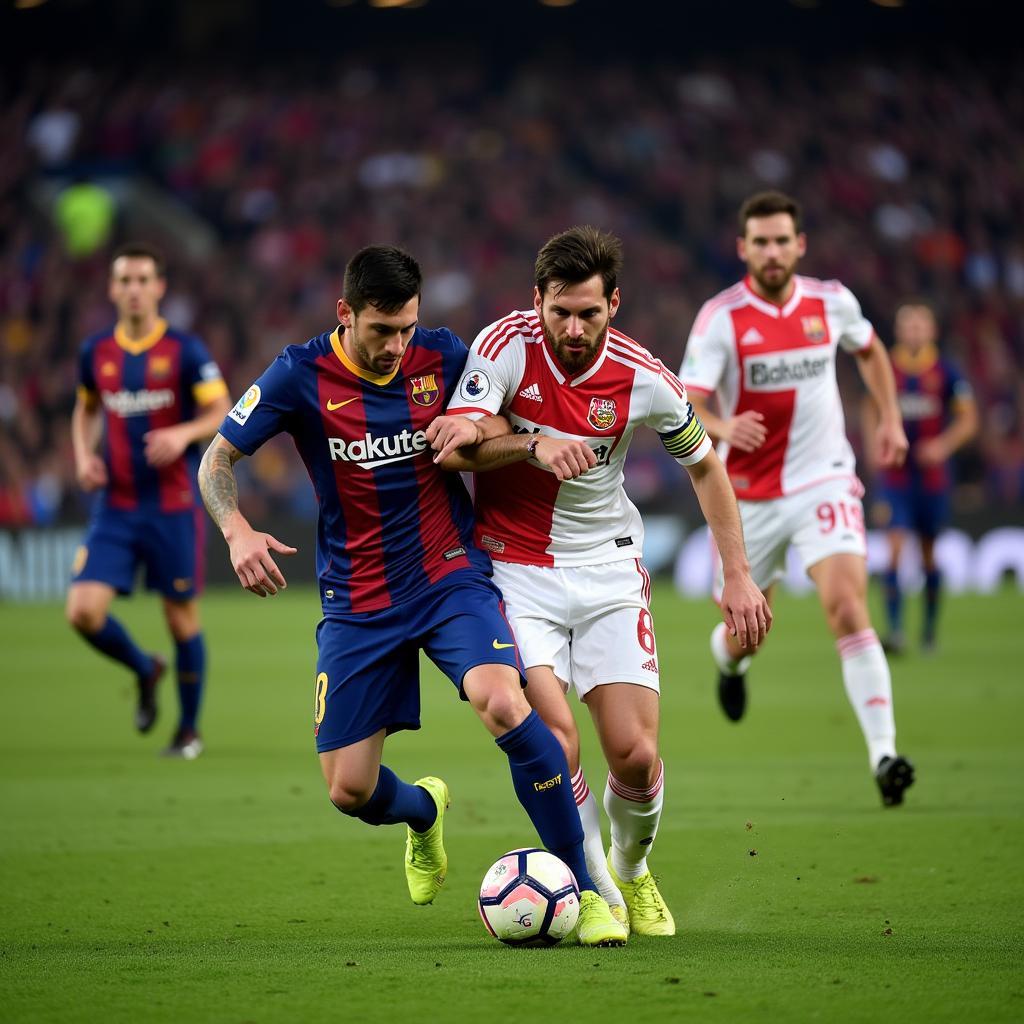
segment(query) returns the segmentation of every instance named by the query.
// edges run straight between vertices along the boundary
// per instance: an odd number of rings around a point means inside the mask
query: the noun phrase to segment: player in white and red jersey
[[[620,304],[616,279],[621,263],[621,244],[614,237],[585,226],[550,238],[537,257],[533,311],[513,312],[478,334],[444,424],[437,420],[428,435],[447,468],[494,469],[476,476],[477,542],[490,553],[527,671],[527,698],[565,744],[584,830],[588,867],[604,897],[641,934],[674,935],[674,921],[646,864],[661,814],[664,772],[658,753],[659,675],[650,599],[650,579],[642,563],[643,524],[623,488],[623,464],[634,430],[643,424],[658,431],[667,450],[689,471],[704,513],[719,544],[726,569],[723,614],[742,646],[757,644],[770,623],[770,609],[748,574],[737,507],[723,468],[678,379],[643,347],[609,325]],[[579,737],[564,694],[571,683],[590,710],[610,769],[603,801],[611,823],[611,846],[606,862],[597,805],[579,767]],[[479,444],[474,458],[449,460],[448,430],[465,418],[498,415],[509,419],[513,433]]]
[[[765,192],[747,199],[740,212],[738,253],[749,271],[745,279],[704,304],[691,331],[680,375],[709,433],[715,438],[739,501],[753,578],[769,597],[783,574],[787,549],[792,543],[816,586],[839,652],[845,687],[867,743],[870,763],[886,806],[900,804],[914,777],[912,764],[896,752],[891,680],[885,655],[870,620],[866,599],[867,579],[862,486],[856,475],[854,453],[847,439],[835,370],[837,349],[856,354],[858,368],[878,411],[877,448],[882,465],[901,465],[907,450],[892,368],[884,347],[851,292],[840,283],[798,276],[794,270],[807,249],[797,202],[779,192]],[[727,717],[739,721],[746,706],[745,674],[751,658],[717,626],[710,642],[719,671],[718,698]],[[711,394],[717,395],[718,415],[707,407]]]

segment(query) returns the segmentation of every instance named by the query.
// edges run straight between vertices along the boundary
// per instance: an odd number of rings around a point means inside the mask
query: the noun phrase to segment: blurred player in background
[[[935,539],[949,520],[951,480],[949,465],[950,457],[977,434],[979,419],[970,384],[938,349],[938,327],[934,311],[925,302],[904,303],[895,314],[895,342],[891,354],[904,424],[911,447],[903,466],[891,466],[879,472],[879,510],[888,528],[890,562],[885,577],[885,601],[889,632],[882,645],[891,653],[901,654],[905,648],[902,593],[898,576],[899,561],[908,531],[917,535],[925,578],[922,648],[928,652],[935,648],[941,577],[935,558]],[[877,410],[866,402],[867,437],[877,423]]]
[[[271,552],[294,552],[271,536],[254,530],[239,511],[233,464],[282,431],[290,433],[313,481],[319,504],[317,565],[324,617],[317,629],[318,657],[313,730],[331,801],[343,813],[372,825],[407,824],[406,878],[413,903],[432,903],[445,879],[447,866],[442,833],[448,786],[433,775],[407,784],[380,762],[388,733],[420,727],[419,652],[423,649],[468,701],[507,757],[516,793],[546,847],[570,865],[581,887],[578,939],[586,945],[622,945],[627,935],[587,875],[580,825],[562,747],[523,695],[519,653],[484,551],[474,545],[471,501],[460,478],[435,466],[425,432],[455,387],[468,357],[464,343],[445,328],[430,330],[418,327],[421,275],[417,261],[397,248],[373,245],[356,254],[346,268],[337,329],[284,350],[231,411],[203,459],[199,477],[206,505],[229,545],[231,562],[243,587],[260,596],[273,595],[286,584]]]
[[[623,489],[623,463],[635,429],[643,424],[659,432],[665,449],[687,470],[724,559],[723,615],[743,648],[762,641],[772,614],[749,573],[736,502],[724,470],[679,381],[650,352],[611,326],[621,299],[616,279],[623,261],[619,239],[590,227],[576,227],[551,238],[536,256],[534,309],[510,314],[479,332],[449,412],[452,417],[507,417],[515,433],[480,444],[469,461],[447,456],[445,426],[438,420],[427,435],[451,468],[495,469],[476,478],[477,540],[490,553],[528,674],[527,697],[563,742],[573,774],[573,787],[585,831],[588,868],[606,899],[638,934],[673,935],[676,925],[647,864],[663,810],[664,767],[658,751],[659,669],[650,600],[650,578],[642,562],[643,520]],[[603,801],[611,823],[611,846],[606,858],[597,805],[580,768],[579,734],[565,695],[571,684],[591,714],[609,767]],[[567,479],[550,460],[564,442],[575,444],[586,472]]]
[[[72,414],[72,439],[78,480],[86,492],[98,491],[90,526],[76,557],[66,605],[67,619],[89,644],[133,671],[138,686],[135,727],[144,734],[152,728],[157,717],[156,686],[166,667],[161,656],[141,650],[109,609],[115,593],[130,594],[138,566],[146,567],[146,586],[162,594],[165,619],[175,644],[180,717],[166,755],[194,759],[203,751],[198,729],[206,660],[198,597],[202,587],[204,523],[196,482],[199,440],[212,436],[230,405],[220,371],[199,338],[171,329],[157,312],[166,287],[162,255],[146,244],[123,246],[112,260],[109,295],[119,314],[114,328],[87,339],[81,348],[78,397]]]
[[[861,484],[856,475],[854,454],[846,435],[834,364],[838,347],[857,356],[857,366],[879,413],[874,441],[880,466],[900,466],[907,451],[892,368],[885,349],[851,292],[837,281],[820,281],[794,273],[807,248],[796,201],[778,192],[766,192],[750,197],[740,210],[738,254],[749,271],[745,279],[703,304],[690,335],[680,375],[709,433],[719,443],[739,503],[753,578],[769,597],[784,573],[787,550],[793,544],[817,589],[841,662],[844,685],[867,744],[870,764],[885,806],[900,804],[915,775],[909,761],[896,752],[890,669],[868,613],[866,551]],[[719,669],[718,697],[726,717],[738,722],[746,707],[745,675],[751,659],[720,624],[712,631],[711,650]],[[710,395],[717,394],[718,416],[709,410]]]

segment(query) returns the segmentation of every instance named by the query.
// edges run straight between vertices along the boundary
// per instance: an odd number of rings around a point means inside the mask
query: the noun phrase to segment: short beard
[[[560,365],[568,372],[575,375],[590,366],[595,360],[606,340],[609,326],[607,322],[598,338],[590,348],[580,356],[570,355],[564,352],[563,345],[556,340],[542,318],[541,322],[544,336]]]
[[[796,271],[795,265],[785,272],[785,276],[781,284],[777,285],[770,284],[758,274],[752,274],[766,296],[773,301],[780,299],[788,288]]]

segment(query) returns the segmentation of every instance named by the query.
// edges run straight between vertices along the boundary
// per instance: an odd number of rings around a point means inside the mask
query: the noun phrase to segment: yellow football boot
[[[654,876],[649,871],[633,881],[625,881],[619,878],[611,864],[611,859],[609,854],[608,866],[611,877],[622,893],[629,913],[630,928],[635,934],[657,936],[671,936],[675,934],[675,921],[658,889]]]
[[[439,892],[446,878],[447,868],[447,857],[443,845],[443,822],[444,814],[449,805],[449,789],[441,779],[434,777],[423,777],[415,782],[432,796],[437,808],[437,816],[433,824],[425,832],[417,833],[407,826],[407,839],[405,857],[405,870],[410,896],[416,905],[430,904]]]
[[[627,928],[614,917],[611,908],[597,892],[592,890],[586,890],[580,893],[579,905],[580,909],[576,929],[580,944],[586,946],[625,946],[628,936]]]

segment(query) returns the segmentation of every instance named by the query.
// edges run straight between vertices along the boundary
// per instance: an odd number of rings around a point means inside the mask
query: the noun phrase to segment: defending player
[[[129,668],[136,676],[138,695],[134,726],[143,734],[152,728],[157,718],[156,687],[166,665],[160,656],[142,651],[109,609],[115,593],[131,594],[138,565],[145,566],[147,587],[162,594],[164,614],[175,645],[180,718],[165,755],[193,759],[203,751],[197,725],[205,676],[205,647],[199,612],[205,527],[195,480],[199,457],[197,442],[213,435],[230,405],[220,370],[198,338],[169,328],[157,311],[166,287],[162,256],[151,246],[136,244],[119,248],[112,262],[109,295],[119,314],[114,328],[87,339],[81,348],[78,397],[72,415],[71,431],[78,481],[84,490],[97,492],[91,523],[75,561],[66,606],[67,619],[91,646]],[[102,436],[103,454],[96,452]]]
[[[646,864],[663,810],[664,767],[658,753],[659,669],[650,600],[650,579],[642,563],[643,524],[623,488],[623,463],[635,429],[644,424],[659,432],[665,447],[687,470],[726,563],[723,615],[743,646],[761,642],[772,615],[749,575],[736,503],[725,473],[678,380],[642,346],[610,326],[621,301],[616,279],[622,262],[620,241],[591,227],[575,227],[548,240],[536,258],[533,311],[514,312],[483,330],[475,341],[446,422],[440,421],[427,433],[449,468],[495,469],[476,478],[477,539],[495,561],[495,573],[523,655],[529,681],[527,696],[566,747],[585,833],[588,867],[606,898],[638,934],[674,935],[674,920]],[[579,764],[579,735],[565,696],[570,683],[591,713],[609,768],[603,801],[611,823],[611,848],[605,859],[598,808]],[[509,419],[515,434],[490,440],[469,453],[448,454],[460,439],[458,418],[500,415]],[[546,471],[566,440],[577,446],[589,468],[582,476]]]
[[[858,355],[857,366],[879,413],[875,442],[881,466],[901,465],[908,449],[887,352],[850,291],[838,282],[796,276],[796,265],[807,249],[797,202],[778,192],[766,192],[750,197],[740,210],[738,255],[748,268],[748,277],[704,304],[690,335],[680,376],[711,436],[719,442],[740,507],[753,578],[770,599],[776,582],[783,576],[787,548],[795,546],[817,590],[839,653],[846,691],[867,743],[870,764],[886,806],[900,804],[915,775],[909,761],[896,752],[890,669],[869,617],[866,600],[867,572],[861,484],[856,476],[854,454],[847,439],[835,371],[837,347]],[[725,715],[735,722],[743,716],[746,703],[745,675],[751,658],[720,626],[712,631],[711,650],[719,669],[719,699]],[[707,407],[710,394],[717,393],[719,416]]]
[[[950,360],[940,355],[937,345],[938,327],[933,309],[922,302],[907,302],[897,310],[894,326],[896,342],[891,351],[900,406],[910,445],[907,461],[901,466],[888,468],[879,474],[881,506],[887,516],[890,563],[885,578],[885,599],[889,632],[882,645],[891,653],[902,653],[905,645],[902,623],[902,596],[897,569],[908,530],[917,535],[925,577],[922,648],[928,652],[935,648],[941,577],[935,558],[935,540],[949,519],[951,477],[948,464],[950,457],[978,433],[978,413],[970,385]],[[867,412],[874,420],[874,407],[869,405]]]
[[[435,776],[408,785],[380,762],[388,733],[419,727],[418,653],[422,648],[470,703],[508,758],[515,790],[545,845],[570,865],[582,887],[578,936],[585,945],[622,945],[627,936],[587,876],[580,829],[563,749],[523,696],[519,655],[486,554],[474,545],[471,501],[459,477],[434,465],[424,431],[445,403],[466,362],[466,346],[448,330],[417,327],[421,278],[417,261],[399,249],[373,245],[359,252],[347,266],[337,329],[285,350],[233,408],[203,459],[199,477],[206,505],[229,544],[231,562],[244,588],[264,597],[286,585],[271,552],[294,552],[269,535],[255,531],[238,510],[233,464],[282,430],[291,434],[313,481],[320,507],[317,560],[324,619],[319,623],[314,728],[321,765],[333,804],[342,812],[373,825],[407,823],[406,874],[411,897],[417,905],[432,902],[445,879],[447,863],[441,836],[449,788]]]

